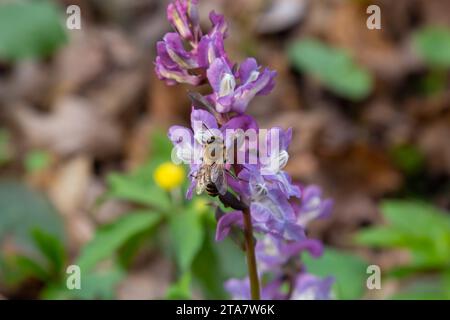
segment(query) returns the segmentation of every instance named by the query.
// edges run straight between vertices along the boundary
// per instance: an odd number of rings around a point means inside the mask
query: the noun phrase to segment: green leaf
[[[116,286],[122,281],[126,274],[119,266],[114,266],[104,270],[92,272],[81,273],[81,288],[79,289],[69,290],[66,285],[65,281],[62,283],[57,283],[49,285],[41,294],[42,298],[54,300],[81,299],[85,300],[104,299],[110,300],[115,298]]]
[[[49,263],[51,267],[50,273],[60,275],[62,272],[66,262],[66,253],[63,245],[58,238],[55,237],[50,234],[44,232],[39,229],[35,229],[32,233],[33,238],[37,246],[42,254],[47,258]]]
[[[177,282],[168,288],[166,295],[166,299],[175,300],[187,300],[191,299],[191,292],[190,288],[191,284],[191,274],[187,271]]]
[[[441,268],[449,265],[450,261],[450,217],[431,205],[416,201],[385,201],[382,205],[382,211],[387,221],[388,226],[378,227],[368,229],[361,232],[356,236],[356,240],[362,244],[369,245],[381,248],[384,247],[388,248],[399,247],[409,250],[413,258],[412,264],[417,268]]]
[[[18,255],[13,255],[11,256],[4,256],[0,257],[0,278],[5,285],[13,287],[20,284],[24,281],[31,278],[38,279],[45,282],[52,276],[44,267],[34,260],[26,256]]]
[[[297,42],[290,46],[288,53],[290,59],[294,67],[318,79],[323,85],[336,94],[348,99],[357,101],[365,98],[371,93],[373,85],[373,80],[370,73],[357,65],[347,53],[343,50],[331,47],[317,40],[310,39],[306,39]]]
[[[430,231],[441,230],[450,231],[450,218],[445,215],[444,213],[433,206],[419,201],[391,201],[393,200],[383,202],[381,208],[384,215],[390,224],[399,229],[418,236],[427,236],[431,234]]]
[[[357,299],[361,298],[365,290],[367,275],[367,263],[355,255],[350,254],[328,248],[326,248],[323,256],[318,259],[315,259],[305,255],[303,261],[307,268],[308,272],[321,277],[333,276],[336,279],[333,288],[338,299]]]
[[[50,155],[48,152],[39,150],[35,150],[30,152],[26,155],[25,162],[25,167],[27,172],[32,173],[40,171],[46,168],[50,163]]]
[[[169,229],[171,240],[171,242],[175,256],[176,263],[182,272],[188,271],[195,257],[201,248],[204,237],[204,231],[201,219],[202,216],[193,210],[187,210],[189,211],[171,215],[169,222]]]
[[[93,299],[112,299],[115,297],[116,287],[122,280],[125,276],[125,272],[117,267],[108,270],[98,271],[84,275],[81,280],[81,290],[72,290],[74,297],[80,299],[92,300]]]
[[[54,5],[47,1],[13,1],[15,2],[5,3],[0,5],[0,59],[11,60],[15,60],[33,57],[44,57],[49,55],[64,43],[67,37],[58,10]]]
[[[445,282],[440,277],[433,279],[418,279],[404,287],[401,291],[395,294],[389,298],[396,300],[448,300],[449,298],[448,293],[445,287]]]
[[[21,183],[10,181],[0,181],[0,242],[7,237],[13,240],[18,247],[29,253],[38,253],[36,250],[34,240],[31,235],[32,230],[38,229],[53,236],[63,243],[64,231],[61,219],[53,207],[44,196],[30,189]]]
[[[450,68],[450,29],[443,27],[429,26],[417,31],[413,37],[413,44],[418,53],[424,60],[428,64],[433,67],[442,68]]]
[[[161,218],[160,214],[152,212],[138,212],[127,214],[116,221],[97,230],[93,240],[86,245],[82,250],[76,263],[84,272],[94,267],[99,262],[113,255],[118,250],[131,238],[137,234],[154,227],[160,222]]]
[[[172,152],[173,146],[170,140],[168,139],[167,134],[160,131],[156,131],[152,136],[151,140],[152,142],[152,160],[155,161],[161,162],[166,161],[170,161]]]
[[[12,156],[11,152],[10,135],[8,131],[4,129],[0,129],[0,166],[1,166],[7,163],[11,160]]]
[[[47,270],[38,263],[32,259],[28,257],[24,256],[16,256],[14,259],[14,265],[23,272],[26,277],[24,278],[28,278],[30,276],[34,277],[43,281],[47,281],[51,276]]]
[[[392,158],[397,167],[398,167],[406,173],[410,175],[414,174],[418,172],[423,168],[425,163],[425,159],[422,153],[413,145],[400,145],[393,148],[390,152]]]
[[[227,237],[224,241],[216,244],[216,250],[218,254],[220,262],[221,267],[228,278],[243,278],[247,276],[247,270],[245,253],[236,245],[231,238]]]
[[[194,276],[196,281],[201,287],[206,299],[224,299],[227,297],[224,289],[224,282],[231,277],[227,277],[224,272],[220,259],[220,257],[217,252],[217,244],[214,239],[214,229],[210,229],[205,226],[206,232],[205,240],[202,247],[194,261],[192,267],[192,273]]]
[[[108,177],[108,183],[110,187],[109,195],[119,199],[128,201],[161,210],[169,210],[171,206],[170,199],[166,193],[155,185],[153,179],[145,179],[144,174],[137,173],[133,175],[125,175],[113,174]]]
[[[379,248],[386,247],[399,247],[407,245],[409,240],[408,236],[396,229],[389,227],[375,227],[366,229],[359,232],[355,237],[356,242],[360,244],[365,245],[371,246]]]

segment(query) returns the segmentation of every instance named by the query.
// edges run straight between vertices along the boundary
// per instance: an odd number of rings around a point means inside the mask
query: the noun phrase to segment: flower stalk
[[[256,261],[254,240],[253,229],[250,212],[248,208],[242,211],[244,222],[245,247],[246,251],[247,263],[250,284],[251,300],[260,300],[260,289],[259,280]]]

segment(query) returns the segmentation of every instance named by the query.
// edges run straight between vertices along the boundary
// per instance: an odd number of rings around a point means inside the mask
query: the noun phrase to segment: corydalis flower
[[[316,258],[321,256],[323,252],[323,246],[320,241],[312,239],[305,239],[298,241],[292,241],[286,242],[272,236],[268,235],[257,241],[256,250],[256,256],[261,271],[281,271],[282,266],[286,264],[291,260],[297,260],[302,252],[308,252],[312,257]]]
[[[331,199],[323,199],[321,189],[317,186],[312,185],[305,188],[302,192],[302,197],[300,205],[299,203],[294,204],[294,209],[296,213],[297,219],[297,223],[302,226],[305,227],[312,221],[316,219],[320,219],[328,217],[331,213],[333,202]]]
[[[157,56],[155,66],[156,73],[160,80],[165,80],[168,85],[174,85],[180,83],[184,83],[194,85],[198,85],[202,81],[202,77],[198,75],[192,74],[188,71],[198,68],[198,64],[197,59],[193,53],[185,50],[180,36],[176,33],[167,33],[163,40],[157,43]]]
[[[241,64],[236,74],[234,74],[228,62],[225,58],[221,57],[214,60],[207,72],[208,80],[214,91],[213,96],[216,103],[216,108],[218,112],[223,113],[231,112],[244,113],[250,101],[257,95],[266,95],[270,93],[274,86],[274,78],[277,72],[267,69],[261,70],[254,58],[248,58]]]
[[[331,299],[331,288],[334,282],[333,277],[329,277],[322,279],[317,277],[310,274],[305,273],[299,275],[296,279],[295,286],[291,296],[289,300],[327,300]]]
[[[300,198],[301,193],[299,186],[293,185],[290,176],[284,170],[289,158],[288,148],[292,139],[292,129],[290,128],[285,131],[281,128],[276,127],[269,130],[266,137],[266,142],[264,147],[270,146],[267,151],[268,157],[262,158],[260,159],[261,167],[261,172],[266,180],[277,185],[287,198],[294,197]],[[273,141],[273,137],[278,137],[279,141]]]
[[[178,0],[168,6],[167,14],[168,18],[176,32],[166,34],[162,40],[157,43],[157,55],[155,63],[155,67],[156,73],[161,80],[165,80],[168,85],[172,85],[183,83],[194,85],[200,85],[205,78],[206,70],[216,58],[221,57],[228,61],[225,51],[223,42],[227,34],[227,27],[224,17],[213,12],[209,15],[213,27],[208,34],[203,35],[200,26],[197,7],[198,1],[190,0]],[[186,41],[189,45],[189,49],[186,49]]]
[[[265,285],[261,289],[261,298],[265,300],[330,300],[332,297],[332,287],[334,280],[332,277],[320,278],[307,273],[303,273],[296,277],[291,294],[284,292],[283,285],[285,282],[280,279],[273,280]],[[251,300],[249,279],[246,278],[241,280],[235,279],[231,279],[225,282],[225,288],[233,300]]]
[[[278,237],[291,240],[294,239],[298,240],[304,237],[304,232],[302,227],[296,224],[296,215],[291,205],[285,195],[277,186],[265,180],[258,170],[244,170],[239,174],[239,178],[244,181],[247,187],[244,191],[248,196],[250,203],[250,210],[256,226]]]
[[[225,288],[231,295],[233,300],[251,300],[250,291],[250,282],[248,278],[242,280],[234,279],[228,280],[225,284]],[[275,280],[268,284],[263,287],[261,291],[261,299],[266,300],[280,300],[284,299],[284,295],[280,292],[280,288],[282,283],[281,281]]]
[[[167,12],[167,18],[178,33],[185,40],[190,41],[192,45],[196,44],[201,36],[201,31],[198,11],[197,6],[198,4],[198,0],[187,0],[183,1],[177,0],[175,2],[168,5]]]

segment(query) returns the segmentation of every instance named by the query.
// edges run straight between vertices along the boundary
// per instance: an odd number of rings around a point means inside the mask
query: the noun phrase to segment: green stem
[[[252,300],[260,300],[260,292],[258,275],[255,254],[255,250],[253,238],[253,230],[249,208],[243,210],[244,224],[244,231],[246,247],[246,251],[248,271],[250,281],[251,297]]]

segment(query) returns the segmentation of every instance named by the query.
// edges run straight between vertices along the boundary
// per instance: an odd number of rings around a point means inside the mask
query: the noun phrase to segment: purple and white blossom
[[[291,295],[290,300],[330,300],[332,297],[331,288],[335,280],[331,277],[323,278],[323,279],[307,273],[304,273],[299,275],[296,279],[294,288]]]
[[[274,80],[277,72],[266,69],[262,70],[254,58],[249,58],[243,61],[235,75],[232,70],[228,62],[225,58],[221,57],[214,60],[207,72],[207,76],[210,84],[214,91],[213,96],[216,102],[216,110],[221,113],[235,112],[238,113],[244,113],[251,100],[257,95],[266,95],[270,93],[275,85]]]
[[[200,26],[198,10],[198,0],[177,0],[173,3],[169,4],[167,11],[167,17],[176,32],[168,33],[164,36],[163,40],[157,43],[157,56],[155,62],[155,70],[157,75],[160,80],[164,80],[168,85],[172,85],[184,83],[196,86],[201,84],[206,78],[206,71],[215,59],[221,57],[228,61],[224,46],[224,40],[227,35],[227,31],[228,27],[223,16],[212,12],[210,18],[212,25],[211,31],[204,35]]]
[[[213,27],[206,34],[201,30],[198,11],[198,0],[176,0],[168,6],[167,15],[174,31],[166,34],[157,44],[157,56],[155,62],[155,70],[158,77],[169,85],[185,83],[195,86],[209,84],[211,88],[210,94],[202,98],[205,110],[196,105],[191,112],[191,128],[176,126],[170,127],[168,135],[174,146],[172,158],[190,165],[190,184],[186,196],[189,200],[197,183],[197,175],[204,164],[203,153],[212,140],[220,140],[220,155],[225,149],[225,160],[221,165],[225,173],[226,191],[218,197],[223,205],[235,210],[217,215],[216,241],[220,241],[244,230],[253,230],[257,246],[251,245],[253,237],[247,237],[246,250],[255,250],[256,261],[259,267],[259,276],[264,279],[260,292],[262,299],[329,299],[333,278],[321,279],[307,273],[299,257],[305,252],[318,259],[323,251],[321,241],[307,238],[305,230],[311,220],[328,216],[333,202],[322,197],[320,188],[313,186],[302,188],[295,184],[285,169],[289,156],[288,149],[292,139],[292,129],[270,128],[265,136],[255,120],[244,112],[255,97],[268,94],[274,89],[276,72],[260,66],[255,59],[250,57],[238,64],[232,62],[226,52],[224,42],[228,35],[228,26],[223,16],[211,11],[209,17]],[[225,287],[234,299],[251,299],[250,280],[246,278],[227,280]],[[254,268],[252,283],[258,274]]]
[[[323,199],[321,189],[317,186],[312,185],[307,187],[302,190],[302,198],[300,204],[297,203],[293,205],[297,218],[297,223],[305,228],[312,220],[319,219],[327,218],[331,213],[333,202],[331,199]]]

